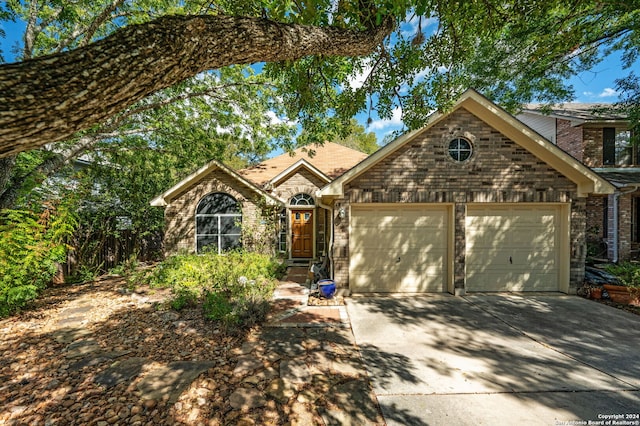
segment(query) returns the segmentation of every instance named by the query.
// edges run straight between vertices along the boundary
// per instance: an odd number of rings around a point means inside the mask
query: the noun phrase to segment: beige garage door
[[[559,291],[559,285],[559,238],[559,208],[555,206],[546,206],[512,207],[491,205],[493,206],[471,206],[467,207],[466,226],[466,290],[471,292],[492,291]]]
[[[352,292],[445,292],[447,256],[447,209],[440,206],[421,205],[417,206],[399,206],[395,205],[373,206],[361,206],[353,205],[350,226],[350,262],[349,279]]]

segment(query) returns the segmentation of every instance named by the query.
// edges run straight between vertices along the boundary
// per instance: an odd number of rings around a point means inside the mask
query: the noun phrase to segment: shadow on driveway
[[[487,411],[485,423],[511,424],[515,417],[490,417],[493,408],[498,414],[510,410],[521,420],[536,424],[570,420],[593,420],[613,409],[620,413],[637,411],[640,401],[638,396],[640,353],[636,348],[640,345],[640,318],[628,313],[572,296],[529,296],[501,295],[458,297],[443,295],[430,296],[353,298],[348,301],[348,309],[355,337],[371,375],[373,386],[388,424],[448,424],[456,418],[464,424],[476,424],[483,419],[456,417],[470,410],[469,414]],[[381,363],[379,353],[403,363],[403,369],[396,371]],[[406,412],[426,423],[413,423],[403,418]]]

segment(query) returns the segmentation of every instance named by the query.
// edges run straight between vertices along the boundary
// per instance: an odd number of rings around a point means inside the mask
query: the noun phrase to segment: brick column
[[[349,288],[349,237],[348,233],[349,225],[349,204],[345,198],[334,202],[333,231],[333,254],[332,258],[333,264],[333,278],[336,282],[337,286],[341,288]],[[345,217],[340,219],[339,214],[341,207],[345,212]]]
[[[465,291],[465,279],[466,275],[465,271],[466,249],[466,203],[462,203],[456,202],[454,209],[454,264],[454,285],[455,291],[459,294],[464,295]]]
[[[569,294],[576,294],[578,288],[583,285],[585,269],[586,249],[586,220],[587,222],[586,207],[587,202],[586,198],[579,198],[575,197],[571,203],[570,224],[570,275]]]

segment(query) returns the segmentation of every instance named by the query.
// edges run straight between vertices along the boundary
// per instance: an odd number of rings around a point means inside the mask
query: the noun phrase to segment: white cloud
[[[362,87],[367,78],[371,72],[373,67],[371,63],[367,63],[363,65],[362,70],[356,74],[349,77],[347,81],[347,85],[352,89],[358,89]]]
[[[285,121],[276,115],[273,111],[270,110],[266,112],[267,117],[269,121],[269,124],[274,125],[278,125],[284,123]]]
[[[297,124],[297,120],[291,120],[287,117],[280,117],[274,112],[270,110],[269,109],[266,113],[267,118],[268,122],[265,124],[270,125],[279,125],[284,124],[288,125],[293,126]]]
[[[376,120],[369,124],[368,129],[375,131],[375,130],[379,130],[394,126],[395,127],[400,127],[403,125],[402,118],[402,111],[399,107],[394,109],[391,119],[384,119]]]
[[[615,90],[611,88],[605,88],[598,96],[599,98],[614,97],[618,96],[618,92]]]
[[[401,35],[406,38],[412,38],[417,33],[418,29],[418,25],[421,17],[417,15],[413,15],[411,19],[400,23]],[[436,33],[438,28],[438,22],[437,18],[428,18],[422,17],[422,30],[424,34],[428,36]]]

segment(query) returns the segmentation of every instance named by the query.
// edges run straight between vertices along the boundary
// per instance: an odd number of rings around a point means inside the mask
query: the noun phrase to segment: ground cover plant
[[[285,265],[279,260],[268,255],[240,250],[219,254],[211,251],[200,255],[190,254],[182,254],[168,257],[141,280],[153,288],[171,288],[172,296],[170,304],[173,309],[180,310],[188,306],[201,305],[206,318],[220,322],[229,330],[249,327],[263,320],[268,312],[270,300],[278,281],[285,269]],[[133,282],[140,282],[140,278],[133,275]]]

